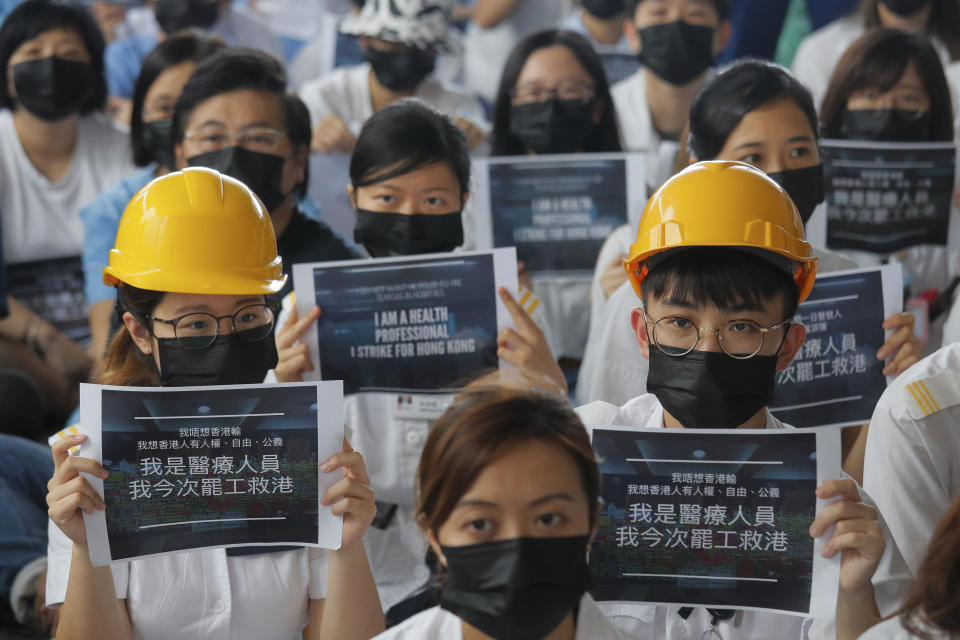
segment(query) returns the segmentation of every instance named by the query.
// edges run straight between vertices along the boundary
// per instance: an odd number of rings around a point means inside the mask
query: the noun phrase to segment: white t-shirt
[[[381,640],[463,640],[462,621],[454,614],[437,606],[420,613],[375,637]],[[575,640],[627,640],[628,636],[618,629],[605,618],[589,594],[583,594],[577,613]]]
[[[495,100],[504,64],[517,43],[529,34],[554,27],[571,11],[573,3],[569,0],[521,0],[513,12],[492,28],[481,28],[472,22],[468,25],[465,37],[464,82],[472,90],[491,103]]]
[[[326,75],[303,84],[299,94],[309,109],[313,126],[317,126],[326,116],[332,114],[337,116],[356,134],[368,118],[373,115],[373,106],[370,92],[369,77],[371,70],[369,62],[356,66],[337,69]],[[477,122],[484,122],[482,107],[478,101],[464,91],[444,84],[431,74],[415,89],[414,96],[450,117],[462,116]]]
[[[960,344],[954,344],[938,351],[912,366],[889,385],[879,400],[869,426],[864,465],[864,487],[873,497],[888,521],[893,537],[912,571],[916,572],[926,553],[930,537],[960,491],[960,359]]]
[[[7,264],[80,255],[83,247],[84,230],[79,215],[81,209],[135,170],[132,162],[128,137],[91,115],[78,119],[76,145],[73,159],[65,175],[57,182],[52,182],[35,168],[29,159],[16,132],[11,111],[3,109],[0,113],[0,210],[3,232],[3,253]]]
[[[303,548],[298,550],[246,556],[227,556],[225,549],[199,550],[118,563],[111,566],[117,599],[126,599],[135,640],[150,640],[200,638],[207,640],[260,640],[267,638],[282,640],[300,640],[308,619],[308,600],[326,598],[328,585],[328,555],[324,549]],[[46,604],[56,606],[63,602],[67,589],[73,544],[52,522],[48,522],[48,569],[46,581]]]

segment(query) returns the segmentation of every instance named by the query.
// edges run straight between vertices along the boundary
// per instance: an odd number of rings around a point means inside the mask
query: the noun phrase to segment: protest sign
[[[472,200],[477,248],[516,246],[518,258],[532,274],[591,274],[602,244],[617,226],[638,222],[646,202],[644,158],[643,153],[593,153],[523,157],[504,157],[474,160],[476,186]]]
[[[770,411],[786,424],[797,427],[858,425],[868,423],[887,382],[882,372],[885,363],[875,356],[889,334],[881,326],[884,319],[902,311],[902,271],[899,263],[879,267],[834,272],[818,275],[811,294],[799,307],[793,321],[806,326],[805,342],[787,369],[777,373],[775,396]]]
[[[955,146],[949,142],[925,143],[907,143],[823,140],[821,148],[825,184],[827,224],[826,232],[827,246],[833,249],[854,249],[878,253],[889,253],[920,244],[946,245],[948,239],[955,178]]]
[[[304,336],[316,368],[305,375],[326,380],[344,380],[345,391],[449,392],[461,387],[481,373],[498,366],[496,335],[511,324],[509,314],[497,295],[497,287],[504,286],[516,296],[517,287],[516,256],[512,249],[294,265],[293,271],[298,313],[302,317],[316,305],[322,309],[315,329]]]
[[[52,324],[60,331],[83,347],[90,343],[90,334],[82,265],[80,256],[74,256],[7,265],[7,293],[29,309]]]
[[[802,430],[771,429],[755,430],[623,429],[622,427],[592,428],[592,441],[600,464],[602,505],[597,530],[589,556],[597,600],[743,609],[764,609],[805,616],[830,614],[835,608],[840,556],[827,560],[819,553],[831,532],[815,540],[807,532],[817,513],[827,502],[817,498],[814,491],[821,482],[840,477],[839,429]]]
[[[106,510],[84,515],[91,560],[95,566],[169,552],[221,546],[298,545],[339,549],[343,520],[319,504],[324,491],[342,477],[342,473],[320,474],[318,465],[343,449],[343,397],[340,382],[267,385],[230,385],[206,387],[147,388],[81,385],[81,431],[88,436],[78,454],[101,461],[110,474],[106,480],[87,475],[87,479],[106,502]]]

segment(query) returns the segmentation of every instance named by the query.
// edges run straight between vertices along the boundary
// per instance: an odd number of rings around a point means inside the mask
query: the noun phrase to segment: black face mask
[[[667,356],[651,343],[647,384],[647,390],[655,395],[665,410],[687,428],[737,428],[773,400],[777,355],[765,356],[758,355],[744,360],[733,358],[721,352],[693,351],[682,357]]]
[[[825,198],[823,171],[822,163],[815,166],[766,174],[781,186],[790,196],[798,210],[804,225],[808,222],[814,210]]]
[[[582,0],[582,6],[586,12],[600,19],[607,19],[621,13],[625,10],[625,0]]]
[[[188,165],[205,167],[217,170],[243,183],[256,194],[271,213],[285,200],[288,194],[283,193],[281,186],[285,158],[273,154],[253,151],[242,147],[236,146],[188,157]]]
[[[13,77],[17,101],[32,114],[45,121],[57,121],[78,112],[91,93],[94,82],[94,74],[90,63],[67,60],[54,56],[23,62],[13,65]]]
[[[930,114],[928,110],[918,117],[914,117],[917,112],[893,109],[867,110],[848,110],[843,113],[843,132],[848,139],[859,140],[902,142],[929,141],[930,135]]]
[[[892,12],[903,17],[914,15],[922,9],[928,4],[928,0],[879,0]]]
[[[216,22],[219,16],[219,9],[217,0],[154,0],[154,12],[158,23],[163,31],[168,34],[194,28],[204,30],[210,29]]]
[[[168,387],[237,384],[261,384],[267,372],[276,366],[279,358],[272,330],[269,336],[254,342],[243,341],[237,334],[219,335],[210,346],[198,349],[189,349],[180,344],[177,338],[156,338],[159,363],[159,384]],[[260,333],[262,329],[252,329],[247,331]]]
[[[447,563],[447,574],[440,597],[440,606],[495,640],[540,640],[559,625],[567,615],[577,610],[580,599],[589,587],[590,579],[586,556],[588,536],[551,538],[521,538],[457,547],[441,547]]]
[[[448,252],[463,244],[464,239],[461,212],[445,214],[408,214],[387,213],[358,209],[354,237],[355,241],[363,245],[371,256],[378,257],[411,255]]]
[[[695,25],[680,20],[670,23],[654,25],[637,31],[641,41],[641,49],[639,56],[641,62],[660,78],[673,85],[684,85],[701,75],[710,67],[714,60],[713,46],[714,28]]]
[[[390,91],[401,92],[411,92],[434,70],[436,57],[433,53],[412,48],[395,51],[381,51],[368,46],[364,53],[365,58],[371,65],[374,74],[378,82]]]
[[[517,138],[525,148],[539,154],[574,153],[580,151],[585,141],[595,127],[593,119],[593,101],[551,99],[546,101],[511,106],[509,131],[511,135]]]
[[[171,169],[176,168],[176,161],[173,154],[172,131],[172,119],[164,119],[142,123],[142,140],[154,161],[160,167]]]

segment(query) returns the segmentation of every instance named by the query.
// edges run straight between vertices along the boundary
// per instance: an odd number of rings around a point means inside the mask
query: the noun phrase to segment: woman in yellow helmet
[[[62,604],[58,638],[157,638],[162,637],[299,638],[308,622],[311,638],[368,638],[383,629],[383,617],[361,539],[376,511],[363,459],[349,447],[323,464],[322,471],[344,474],[322,499],[344,518],[342,549],[328,552],[304,548],[249,555],[222,549],[207,549],[98,567],[91,566],[82,514],[105,506],[81,472],[105,478],[107,472],[94,460],[68,455],[68,448],[82,441],[84,436],[60,441],[52,448],[56,467],[47,499],[51,521],[47,601]],[[125,212],[102,279],[118,289],[118,308],[124,323],[111,343],[101,384],[172,386],[261,382],[278,358],[273,337],[276,293],[285,283],[269,214],[253,193],[241,183],[208,169],[192,168],[153,180],[132,199]]]

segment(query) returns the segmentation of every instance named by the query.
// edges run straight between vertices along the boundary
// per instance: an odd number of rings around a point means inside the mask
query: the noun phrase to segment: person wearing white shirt
[[[492,638],[549,638],[553,640],[626,640],[626,636],[603,615],[588,593],[589,571],[586,556],[598,516],[599,469],[584,427],[563,399],[545,394],[495,387],[467,389],[431,427],[417,471],[417,520],[427,537],[440,565],[438,604],[376,637],[386,640],[488,640]]]
[[[824,196],[822,168],[818,146],[817,117],[809,91],[785,69],[775,64],[754,60],[744,60],[730,65],[703,85],[690,110],[688,144],[691,160],[733,160],[744,161],[764,171],[788,192],[805,225]],[[598,262],[592,293],[601,299],[610,296],[591,331],[577,394],[581,401],[603,400],[619,404],[645,388],[647,367],[645,359],[639,357],[636,344],[625,317],[641,304],[630,287],[623,284],[610,295],[599,282],[626,282],[622,261],[629,252],[630,234],[623,232],[609,238],[601,257],[609,262]],[[900,373],[919,360],[922,349],[913,333],[914,317],[910,314],[896,314],[885,320],[886,328],[903,330],[894,332],[881,350],[890,360],[885,373],[889,375]],[[864,437],[858,440],[854,430],[845,430],[845,469],[855,478],[861,478]],[[857,263],[841,254],[822,248],[815,248],[821,272],[855,268]]]
[[[960,9],[953,0],[865,0],[860,9],[821,28],[809,35],[800,43],[792,63],[792,70],[797,76],[812,92],[818,108],[824,97],[832,74],[839,60],[848,47],[868,30],[879,27],[895,28],[918,34],[927,34],[944,64],[960,59]]]
[[[25,265],[29,262],[63,260],[77,265],[83,248],[83,226],[78,212],[99,194],[134,171],[124,136],[97,117],[107,98],[102,59],[103,43],[97,24],[85,9],[45,0],[27,0],[10,13],[0,29],[0,66],[7,79],[0,87],[0,203],[3,232],[3,252],[6,265]],[[51,422],[62,422],[76,401],[77,383],[87,379],[92,361],[80,347],[53,325],[54,317],[41,317],[12,297],[10,317],[0,322],[0,338],[3,366],[24,372],[45,399],[34,409]],[[68,299],[83,293],[66,289],[58,292]],[[50,286],[38,281],[37,287]]]
[[[772,396],[776,371],[785,369],[804,342],[805,327],[790,322],[797,306],[812,289],[817,261],[803,234],[802,220],[788,194],[764,173],[742,162],[699,162],[671,178],[648,203],[626,267],[631,285],[644,300],[644,308],[632,310],[629,320],[643,357],[649,360],[648,392],[619,407],[598,401],[577,409],[585,424],[667,428],[785,428],[766,408]],[[724,621],[701,610],[683,619],[676,607],[651,606],[638,603],[599,603],[602,610],[633,636],[671,639],[704,637],[711,632],[725,638],[819,638],[839,634],[859,633],[876,619],[875,594],[882,593],[881,605],[886,612],[893,604],[886,588],[875,590],[871,578],[885,548],[876,510],[862,502],[854,480],[833,480],[818,488],[819,497],[840,496],[840,500],[820,511],[809,530],[818,538],[829,524],[841,521],[822,553],[828,558],[844,548],[836,620],[810,620],[766,612],[741,612]],[[758,223],[778,232],[771,235],[743,233]]]
[[[643,66],[631,76],[615,85],[611,91],[620,123],[625,150],[646,152],[647,159],[647,187],[650,194],[670,175],[677,150],[677,144],[693,99],[707,75],[716,55],[725,47],[730,37],[727,0],[629,0],[625,35],[633,50],[637,52]]]
[[[470,161],[465,137],[451,119],[416,100],[401,100],[374,114],[363,127],[351,160],[351,181],[348,194],[357,220],[355,238],[374,257],[452,252],[462,245],[464,238],[462,210],[469,199]],[[430,424],[452,400],[452,394],[402,394],[408,402],[398,402],[397,392],[357,392],[348,388],[345,403],[345,421],[352,434],[352,443],[367,456],[374,489],[383,503],[380,508],[383,515],[365,537],[381,601],[390,618],[390,609],[422,588],[430,575],[425,562],[426,544],[413,515],[414,473]],[[522,295],[519,304],[505,291],[499,292],[517,328],[504,330],[498,337],[497,357],[521,370],[530,368],[527,358],[545,351],[550,361],[538,361],[533,369],[548,373],[539,381],[565,396],[566,384],[558,365],[549,354],[544,334],[527,312],[536,309],[536,297]],[[277,336],[279,360],[274,374],[279,382],[302,380],[304,371],[314,368],[305,344],[298,342],[306,330],[313,330],[323,311],[316,307],[302,316],[293,312]]]

